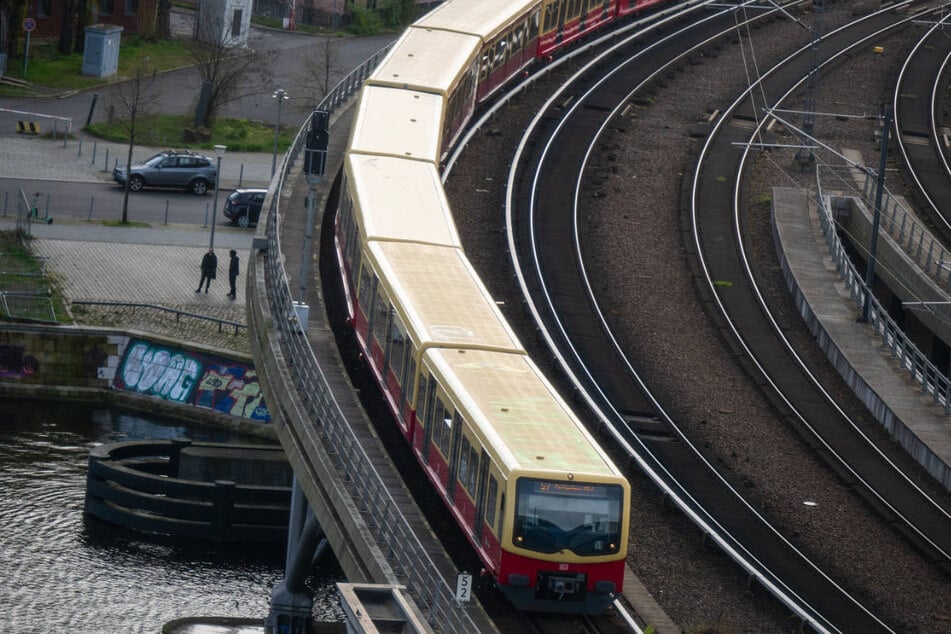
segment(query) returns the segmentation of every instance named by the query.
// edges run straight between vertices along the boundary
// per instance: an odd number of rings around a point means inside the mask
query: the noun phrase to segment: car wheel
[[[201,179],[195,179],[190,185],[190,189],[193,194],[198,195],[203,195],[207,193],[208,187],[208,183]]]
[[[237,219],[237,225],[243,228],[247,228],[250,224],[249,216],[246,212]]]
[[[144,180],[141,176],[137,175],[132,175],[129,180],[129,190],[133,192],[137,192],[141,191],[144,185]]]

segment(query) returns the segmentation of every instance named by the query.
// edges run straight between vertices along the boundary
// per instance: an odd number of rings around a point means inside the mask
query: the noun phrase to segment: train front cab
[[[571,613],[600,613],[622,588],[628,538],[629,486],[526,355],[489,350],[430,349],[419,362],[414,450],[505,596],[519,609]]]
[[[518,475],[509,484],[507,498],[512,500],[507,517],[511,517],[501,535],[502,547],[498,576],[500,587],[509,600],[521,609],[531,611],[598,614],[604,611],[622,588],[627,546],[629,486],[625,479],[614,476],[606,477],[597,475],[531,472]]]

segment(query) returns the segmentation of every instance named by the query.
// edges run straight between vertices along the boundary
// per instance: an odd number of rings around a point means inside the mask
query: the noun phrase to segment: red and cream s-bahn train
[[[611,21],[659,3],[653,0],[448,0],[410,26],[362,87],[348,143],[336,225],[336,247],[350,318],[356,338],[406,441],[498,586],[514,605],[525,610],[582,613],[600,613],[622,589],[629,530],[630,484],[529,357],[465,256],[440,179],[440,162],[480,103],[530,64]]]

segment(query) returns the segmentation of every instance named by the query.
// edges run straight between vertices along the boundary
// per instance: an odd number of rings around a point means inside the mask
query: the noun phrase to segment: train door
[[[388,337],[391,307],[378,277],[374,276],[373,284],[374,290],[370,311],[369,328],[369,338],[367,355],[378,376],[384,392],[388,392],[387,370],[384,361],[384,354]]]
[[[421,392],[417,408],[417,415],[421,420],[423,427],[423,434],[422,445],[419,449],[423,462],[428,465],[430,462],[430,449],[433,439],[433,429],[434,425],[442,422],[436,420],[434,416],[434,401],[436,397],[436,379],[430,375],[424,379],[421,374]]]
[[[477,480],[477,489],[475,501],[476,507],[474,526],[474,532],[477,543],[481,543],[484,523],[486,512],[486,494],[488,481],[489,459],[487,452],[483,449],[480,456]]]
[[[460,449],[462,434],[462,420],[458,411],[453,414],[450,442],[449,467],[449,474],[447,486],[447,496],[449,503],[455,505],[455,492],[458,478],[460,455]]]

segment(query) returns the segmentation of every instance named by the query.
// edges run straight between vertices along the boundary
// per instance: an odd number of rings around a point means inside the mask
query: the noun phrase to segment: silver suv
[[[216,164],[211,158],[185,150],[166,150],[155,155],[140,164],[132,164],[129,178],[129,191],[138,192],[144,187],[178,187],[185,188],[197,195],[203,195],[216,183]],[[116,167],[113,171],[113,179],[124,186],[127,178],[125,167]]]

